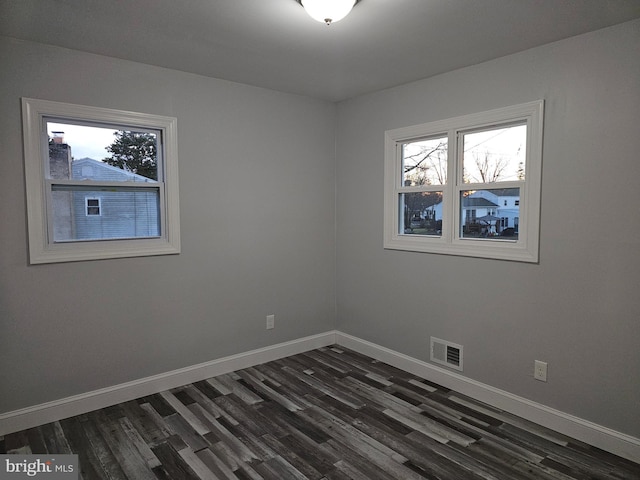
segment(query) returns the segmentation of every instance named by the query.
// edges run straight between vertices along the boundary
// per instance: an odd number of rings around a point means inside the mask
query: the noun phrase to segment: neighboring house
[[[482,229],[484,233],[500,234],[504,232],[510,234],[517,235],[519,223],[519,204],[520,200],[518,188],[479,190],[462,199],[462,222],[464,228],[473,228]],[[413,220],[431,220],[438,221],[442,220],[442,201],[413,213]]]
[[[500,219],[499,232],[503,231],[507,228],[513,228],[513,232],[517,234],[519,230],[520,202],[519,188],[509,188],[511,189],[493,190],[491,192],[497,192],[497,197],[499,200],[499,207],[496,214]]]
[[[111,239],[139,237],[156,237],[160,235],[158,190],[94,188],[89,187],[62,189],[53,191],[52,214],[54,241]],[[49,144],[49,175],[54,179],[91,180],[101,182],[132,182],[157,183],[153,180],[90,158],[72,160],[71,147],[65,143],[61,132],[56,132],[56,136]]]
[[[518,188],[479,190],[464,199],[463,203],[464,215],[463,220],[465,225],[478,224],[487,226],[487,233],[502,233],[506,228],[513,229],[508,232],[518,233],[519,219],[519,204],[520,200]]]
[[[75,239],[98,239],[144,237],[153,237],[159,235],[159,213],[157,191],[108,191],[104,188],[97,191],[73,191],[73,212],[75,220]],[[72,178],[102,181],[156,183],[153,180],[89,158],[85,158],[72,161]]]

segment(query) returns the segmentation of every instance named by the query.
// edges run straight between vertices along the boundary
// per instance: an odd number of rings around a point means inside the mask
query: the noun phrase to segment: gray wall
[[[0,38],[0,141],[3,171],[0,180],[0,413],[332,329],[340,330],[427,361],[429,335],[465,345],[465,376],[632,435],[640,436],[637,414],[640,395],[640,302],[637,292],[640,257],[638,130],[640,107],[640,22],[633,22],[335,105],[319,101],[83,53]],[[183,254],[175,256],[28,266],[19,97],[25,96],[178,117]],[[382,250],[383,140],[384,130],[545,98],[546,102],[540,265]],[[543,384],[532,379],[533,359],[549,361],[549,381]],[[276,330],[264,330],[265,314],[276,313]],[[337,163],[333,160],[337,112]]]
[[[335,325],[335,181],[334,154],[335,104],[103,57],[0,37],[0,136],[2,173],[0,184],[0,413],[25,407],[333,329]],[[22,96],[178,117],[178,133],[182,254],[173,256],[28,266],[20,100]],[[265,330],[265,316],[276,314],[276,329]]]
[[[429,335],[464,345],[465,376],[637,437],[640,436],[640,302],[638,292],[640,268],[640,169],[638,136],[640,121],[640,22],[636,21],[341,103],[338,110],[337,175],[337,261],[338,329],[422,360],[428,360]],[[543,163],[540,264],[535,265],[501,261],[383,250],[383,131],[539,99],[546,99]],[[549,362],[549,378],[546,384],[532,379],[534,358]]]

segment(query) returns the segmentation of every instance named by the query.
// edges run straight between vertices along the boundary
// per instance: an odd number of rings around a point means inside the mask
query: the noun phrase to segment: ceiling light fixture
[[[325,23],[329,25],[346,17],[353,7],[360,0],[297,0],[305,9],[310,16],[317,21]]]

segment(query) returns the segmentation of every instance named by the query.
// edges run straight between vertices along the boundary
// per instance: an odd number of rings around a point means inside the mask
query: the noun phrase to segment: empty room
[[[640,479],[640,0],[189,0],[0,0],[0,410],[0,478],[130,479],[470,479]]]

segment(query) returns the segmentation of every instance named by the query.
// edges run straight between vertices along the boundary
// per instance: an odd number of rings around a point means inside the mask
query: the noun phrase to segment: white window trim
[[[173,254],[180,254],[179,198],[178,192],[177,118],[156,115],[26,98],[22,98],[25,171],[29,245],[29,263],[36,264],[117,258]],[[155,129],[162,131],[163,155],[164,185],[160,190],[161,222],[161,237],[108,240],[61,242],[55,243],[49,239],[47,199],[45,160],[48,155],[48,135],[42,128],[44,116],[81,121]]]
[[[390,249],[487,258],[537,263],[539,258],[540,193],[541,189],[543,117],[544,101],[540,100],[532,102],[454,118],[386,131],[385,136],[385,152],[384,239],[384,249]],[[460,238],[460,205],[459,192],[479,184],[462,184],[461,167],[458,160],[458,136],[461,131],[516,122],[527,123],[527,157],[524,182],[500,182],[482,185],[488,188],[508,188],[516,185],[520,190],[519,239],[506,241]],[[399,215],[398,194],[402,183],[401,164],[401,153],[402,143],[418,139],[439,136],[448,136],[448,168],[447,185],[442,186],[443,194],[443,228],[441,236],[410,235],[399,233]]]
[[[90,196],[86,196],[85,199],[85,216],[102,216],[102,202],[100,197]],[[90,214],[89,211],[90,206],[88,204],[89,199],[90,200],[97,200],[98,202],[97,208],[99,213],[97,214]]]

